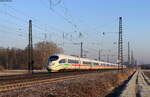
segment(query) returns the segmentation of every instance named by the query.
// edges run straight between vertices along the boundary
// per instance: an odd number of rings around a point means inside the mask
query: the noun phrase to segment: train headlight
[[[51,66],[55,64],[56,63],[50,62],[49,65]]]

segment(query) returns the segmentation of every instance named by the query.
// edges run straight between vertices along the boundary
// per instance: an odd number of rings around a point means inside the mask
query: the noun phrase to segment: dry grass
[[[109,93],[110,92],[123,81],[127,79],[128,77],[132,72],[133,71],[129,71],[127,72],[114,72],[98,73],[93,75],[85,76],[82,77],[75,80],[64,81],[51,84],[40,85],[38,86],[33,86],[29,88],[25,88],[16,90],[3,93],[1,93],[1,96],[4,97],[103,97]]]

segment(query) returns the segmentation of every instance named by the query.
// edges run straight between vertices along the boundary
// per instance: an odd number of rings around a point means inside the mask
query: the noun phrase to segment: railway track
[[[43,84],[57,82],[62,81],[75,79],[84,75],[88,75],[87,74],[84,74],[80,75],[71,76],[56,78],[52,79],[38,80],[30,81],[26,82],[16,83],[6,85],[0,86],[0,92],[4,91],[13,90],[11,89],[16,89],[20,88],[27,87],[35,85]]]
[[[88,72],[79,72],[63,73],[59,73],[41,74],[29,75],[15,76],[8,78],[10,77],[4,77],[0,79],[0,92],[3,92],[11,90],[18,89],[26,87],[28,87],[36,85],[44,84],[48,83],[52,83],[62,81],[75,79],[79,77],[84,76],[91,74],[106,72],[104,71],[96,72],[95,70],[94,72],[92,71]]]

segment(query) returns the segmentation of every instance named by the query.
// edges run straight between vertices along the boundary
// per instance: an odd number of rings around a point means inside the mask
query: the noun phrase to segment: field
[[[66,81],[56,82],[48,84],[45,84],[33,86],[27,88],[23,88],[15,90],[2,93],[0,93],[1,96],[6,97],[42,97],[103,97],[107,95],[109,93],[116,87],[120,84],[125,80],[127,79],[130,74],[131,76],[132,71],[124,72],[118,72],[114,71],[112,72],[98,73],[93,75],[89,75],[78,78],[74,80],[70,80]]]
[[[7,71],[0,71],[0,76],[15,75],[22,74],[24,74],[27,72],[19,71],[11,71],[5,70]]]
[[[0,71],[0,76],[14,75],[23,74],[29,73],[28,72],[28,70],[4,70]],[[47,72],[47,70],[34,70],[35,74],[37,72]]]

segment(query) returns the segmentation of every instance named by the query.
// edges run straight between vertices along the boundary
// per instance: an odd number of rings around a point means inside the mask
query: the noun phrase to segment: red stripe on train
[[[101,67],[103,65],[90,65],[78,64],[72,64],[72,66],[92,66]]]

